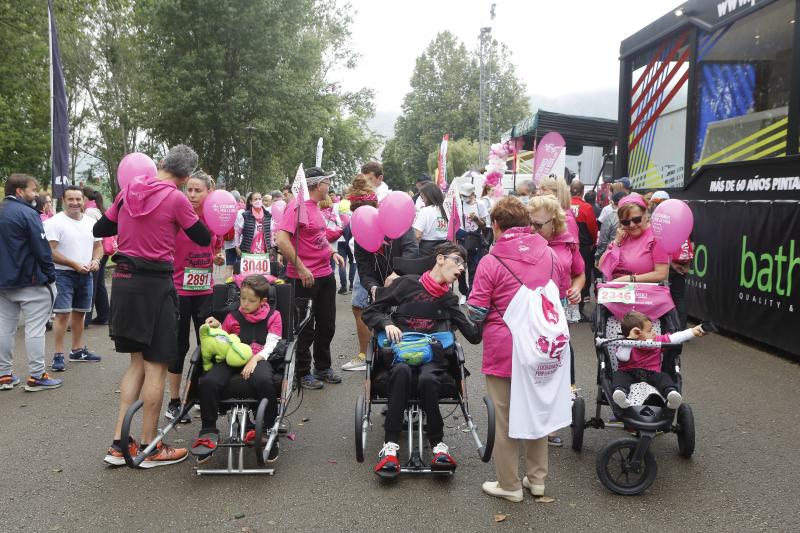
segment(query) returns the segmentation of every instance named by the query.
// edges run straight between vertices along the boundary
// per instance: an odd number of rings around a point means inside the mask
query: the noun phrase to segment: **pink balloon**
[[[383,234],[391,239],[396,239],[404,235],[411,226],[415,217],[415,209],[414,202],[408,194],[398,191],[391,192],[380,202],[378,210],[378,223]]]
[[[140,176],[155,177],[157,173],[156,165],[150,157],[142,153],[134,152],[124,156],[120,162],[117,171],[117,179],[120,189],[125,189],[134,177]]]
[[[351,217],[351,230],[354,238],[361,247],[370,252],[376,252],[382,246],[384,237],[381,231],[378,221],[379,213],[377,209],[371,206],[364,206],[358,207]]]
[[[205,199],[202,206],[205,223],[211,232],[217,235],[223,235],[229,231],[234,225],[238,211],[238,206],[236,201],[232,194],[227,191],[221,190],[211,191]]]
[[[286,202],[283,200],[276,200],[271,206],[270,211],[274,220],[276,225],[280,224],[286,206]]]
[[[691,210],[685,202],[677,199],[670,199],[663,202],[656,207],[651,218],[651,224],[655,240],[661,249],[670,254],[679,250],[683,243],[688,239],[693,227],[693,215]]]

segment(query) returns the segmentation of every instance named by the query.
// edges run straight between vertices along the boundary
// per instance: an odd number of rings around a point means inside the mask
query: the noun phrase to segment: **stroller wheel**
[[[576,397],[573,401],[572,410],[572,419],[571,430],[572,442],[571,446],[574,451],[581,452],[585,427],[585,404],[584,399],[580,397]]]
[[[680,456],[688,459],[692,456],[695,448],[695,430],[693,412],[691,408],[688,404],[683,404],[678,408],[675,432],[677,436],[679,452]]]
[[[655,480],[657,473],[657,464],[651,449],[647,449],[641,462],[637,469],[630,465],[640,440],[632,438],[626,438],[613,441],[602,449],[596,460],[596,468],[599,479],[605,487],[614,492],[623,495],[637,495],[645,491]]]

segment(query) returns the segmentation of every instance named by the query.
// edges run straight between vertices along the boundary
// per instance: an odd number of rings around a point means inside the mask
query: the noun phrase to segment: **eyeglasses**
[[[546,225],[550,223],[553,219],[552,218],[547,221],[542,223],[535,222],[531,222],[531,225],[534,230],[539,231]]]
[[[449,255],[444,257],[451,260],[458,266],[462,266],[462,268],[465,264],[464,260],[459,256],[455,256]]]
[[[626,227],[632,224],[639,224],[643,221],[643,216],[638,216],[632,217],[629,219],[622,219],[618,221],[622,224],[622,225]]]

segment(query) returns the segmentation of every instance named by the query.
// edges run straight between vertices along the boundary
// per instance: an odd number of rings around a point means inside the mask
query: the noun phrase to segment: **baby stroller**
[[[229,425],[228,440],[218,442],[217,448],[227,448],[227,467],[222,469],[196,469],[197,475],[230,474],[274,474],[274,469],[263,467],[276,440],[296,386],[294,374],[297,335],[311,319],[311,300],[296,298],[291,284],[275,284],[270,287],[269,304],[281,315],[283,327],[282,336],[288,343],[284,359],[275,369],[275,383],[280,395],[274,400],[278,402],[278,412],[272,427],[264,428],[264,421],[268,399],[264,399],[259,402],[251,398],[235,397],[220,400],[220,415],[228,415]],[[184,386],[178,416],[159,432],[151,444],[132,457],[125,446],[123,452],[127,466],[138,469],[141,463],[163,438],[177,426],[179,420],[184,417],[197,402],[196,393],[198,381],[202,373],[202,359],[199,346],[192,354]],[[234,283],[215,285],[212,306],[214,317],[221,321],[230,309],[238,307],[239,287]],[[247,468],[244,464],[244,449],[252,445],[245,443],[245,435],[250,422],[256,434],[252,444],[258,468]],[[130,435],[133,419],[144,403],[139,399],[128,410],[123,421],[121,438],[125,443]],[[234,450],[238,450],[237,459],[234,466]]]
[[[382,332],[372,337],[366,359],[366,374],[363,393],[359,395],[355,408],[355,442],[356,458],[359,463],[364,461],[367,438],[373,406],[378,405],[388,406],[388,372],[394,357],[385,336]],[[439,388],[439,405],[450,405],[461,409],[466,424],[482,461],[487,463],[491,458],[494,442],[495,420],[494,406],[490,398],[483,396],[487,411],[487,433],[484,445],[479,436],[477,427],[470,412],[466,380],[470,373],[466,369],[463,349],[457,341],[442,352],[448,366]],[[452,474],[452,471],[437,471],[422,460],[423,452],[424,414],[418,394],[413,393],[409,400],[404,417],[408,441],[408,460],[400,469],[400,473],[423,474]],[[432,258],[424,257],[416,260],[396,260],[395,271],[406,274],[421,273],[430,268]],[[439,330],[451,332],[450,321],[440,316],[430,316],[432,320],[442,321]],[[411,309],[404,306],[398,306],[393,313],[403,314]],[[424,312],[421,308],[415,308],[412,316],[419,317]],[[404,304],[408,306],[418,306],[421,304]]]
[[[684,402],[677,410],[667,408],[665,400],[655,388],[646,383],[634,383],[627,398],[632,406],[622,409],[612,399],[612,374],[618,367],[616,354],[619,347],[662,348],[662,372],[668,373],[676,383],[678,392],[682,392],[682,378],[680,370],[680,356],[682,345],[623,339],[619,316],[634,308],[651,317],[658,316],[652,321],[654,334],[677,332],[679,328],[678,317],[670,298],[667,302],[663,296],[669,297],[669,288],[653,284],[635,284],[607,283],[598,285],[598,301],[594,325],[598,366],[597,379],[596,416],[586,420],[584,399],[579,397],[573,401],[572,448],[581,452],[585,427],[603,429],[607,425],[600,413],[603,405],[609,406],[615,418],[621,421],[624,429],[636,436],[613,440],[601,450],[596,460],[596,468],[599,479],[608,490],[624,495],[639,495],[652,484],[657,474],[657,465],[650,444],[658,433],[674,433],[677,437],[679,454],[685,458],[691,458],[695,447],[694,419],[691,407]]]

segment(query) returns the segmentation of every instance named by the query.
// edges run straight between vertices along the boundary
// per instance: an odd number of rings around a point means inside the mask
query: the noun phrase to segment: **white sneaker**
[[[539,497],[544,496],[545,492],[545,485],[536,485],[532,484],[526,476],[522,479],[522,485],[529,490],[534,497]]]
[[[499,487],[497,481],[487,481],[482,484],[482,490],[486,493],[492,496],[504,499],[508,501],[517,503],[523,501],[523,488],[516,491],[508,491]]]
[[[682,395],[675,390],[668,392],[667,399],[667,407],[674,410],[679,408],[682,403]]]
[[[622,408],[627,408],[631,405],[627,398],[627,396],[624,391],[618,389],[613,392],[612,398],[614,402]]]
[[[357,371],[366,370],[366,356],[364,353],[360,353],[340,368],[344,371]]]

